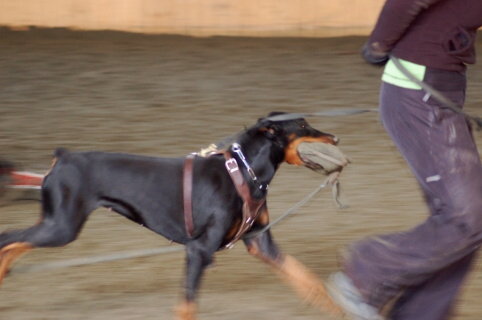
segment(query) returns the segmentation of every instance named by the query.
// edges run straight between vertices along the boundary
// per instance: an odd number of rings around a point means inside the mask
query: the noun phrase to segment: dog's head
[[[263,132],[264,135],[274,142],[276,146],[281,147],[284,151],[284,161],[290,164],[300,165],[315,169],[316,164],[310,161],[308,158],[300,156],[298,149],[299,145],[304,142],[316,142],[334,145],[338,145],[339,139],[334,135],[317,130],[310,126],[306,120],[301,118],[290,119],[290,115],[286,117],[282,116],[290,114],[279,112],[272,112],[265,118],[261,118],[258,122],[259,130]]]

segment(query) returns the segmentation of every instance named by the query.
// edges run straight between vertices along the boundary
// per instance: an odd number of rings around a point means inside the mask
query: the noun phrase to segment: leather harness
[[[192,213],[192,193],[193,171],[193,160],[196,155],[194,154],[190,154],[185,158],[183,174],[183,193],[184,211],[185,225],[187,233],[190,238],[192,237],[193,229],[194,229]]]
[[[244,177],[235,158],[234,159],[228,151],[220,151],[213,154],[223,154],[225,159],[225,166],[235,186],[239,196],[242,198],[243,202],[242,219],[241,224],[234,237],[223,247],[229,248],[247,232],[261,213],[261,209],[266,202],[266,198],[258,200],[253,198],[250,191],[248,183]],[[185,158],[183,176],[183,195],[184,211],[185,225],[188,236],[192,239],[194,227],[192,213],[192,195],[193,173],[193,160],[196,156],[196,154],[190,154]],[[250,174],[251,178],[253,178],[252,170],[247,170]],[[244,158],[241,159],[245,162]]]

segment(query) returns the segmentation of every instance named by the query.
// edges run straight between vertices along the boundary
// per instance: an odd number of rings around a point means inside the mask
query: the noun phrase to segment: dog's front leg
[[[216,245],[210,250],[196,241],[192,241],[186,245],[186,275],[184,287],[185,292],[184,299],[176,308],[177,319],[182,320],[192,320],[196,319],[196,312],[197,310],[195,301],[200,285],[202,277],[207,266],[208,266],[212,263]]]
[[[313,306],[318,307],[327,312],[335,314],[341,313],[340,311],[327,295],[325,288],[323,284],[316,275],[300,262],[291,256],[281,252],[278,247],[273,241],[269,230],[251,238],[245,238],[244,241],[249,253],[255,257],[270,265],[279,276],[286,282],[306,301]]]

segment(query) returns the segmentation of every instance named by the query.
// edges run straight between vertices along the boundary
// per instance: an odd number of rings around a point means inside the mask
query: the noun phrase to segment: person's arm
[[[374,28],[367,43],[362,50],[363,57],[370,63],[378,65],[383,65],[388,59],[388,54],[397,42],[403,35],[418,15],[421,12],[441,0],[387,0],[384,5]]]

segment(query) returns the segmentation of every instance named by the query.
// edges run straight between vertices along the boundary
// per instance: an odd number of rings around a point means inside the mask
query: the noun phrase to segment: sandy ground
[[[17,161],[25,169],[42,172],[49,167],[53,150],[60,146],[76,150],[99,150],[170,156],[185,155],[240,130],[271,111],[313,112],[343,108],[376,108],[381,70],[364,64],[358,54],[364,38],[306,39],[195,38],[171,36],[145,36],[107,32],[89,33],[60,30],[20,32],[0,31],[0,156]],[[273,229],[274,237],[284,251],[293,255],[322,277],[337,269],[337,253],[350,242],[368,235],[406,229],[423,220],[427,213],[415,181],[378,121],[376,112],[353,116],[313,118],[309,122],[318,129],[335,134],[341,139],[340,147],[353,161],[340,178],[350,208],[338,211],[332,202],[329,190],[324,190],[294,215]],[[172,308],[179,300],[183,278],[184,255],[182,251],[158,256],[124,260],[36,273],[13,273],[6,278],[0,291],[0,319],[172,319]],[[249,256],[240,242],[232,249],[216,255],[216,267],[209,270],[205,276],[199,300],[199,319],[331,319],[318,310],[308,307],[263,264]],[[14,265],[19,269],[34,264],[123,251],[168,246],[168,241],[104,209],[94,212],[77,241],[63,248],[34,250]],[[272,219],[279,216],[312,191],[323,181],[323,177],[304,168],[283,165],[270,188],[269,203]],[[468,280],[459,299],[456,319],[481,319],[482,274],[480,260]],[[28,226],[36,222],[40,208],[37,201],[12,201],[0,207],[0,231]],[[471,67],[467,109],[474,113],[481,113],[482,95],[482,68]],[[475,134],[480,143],[480,133]]]

